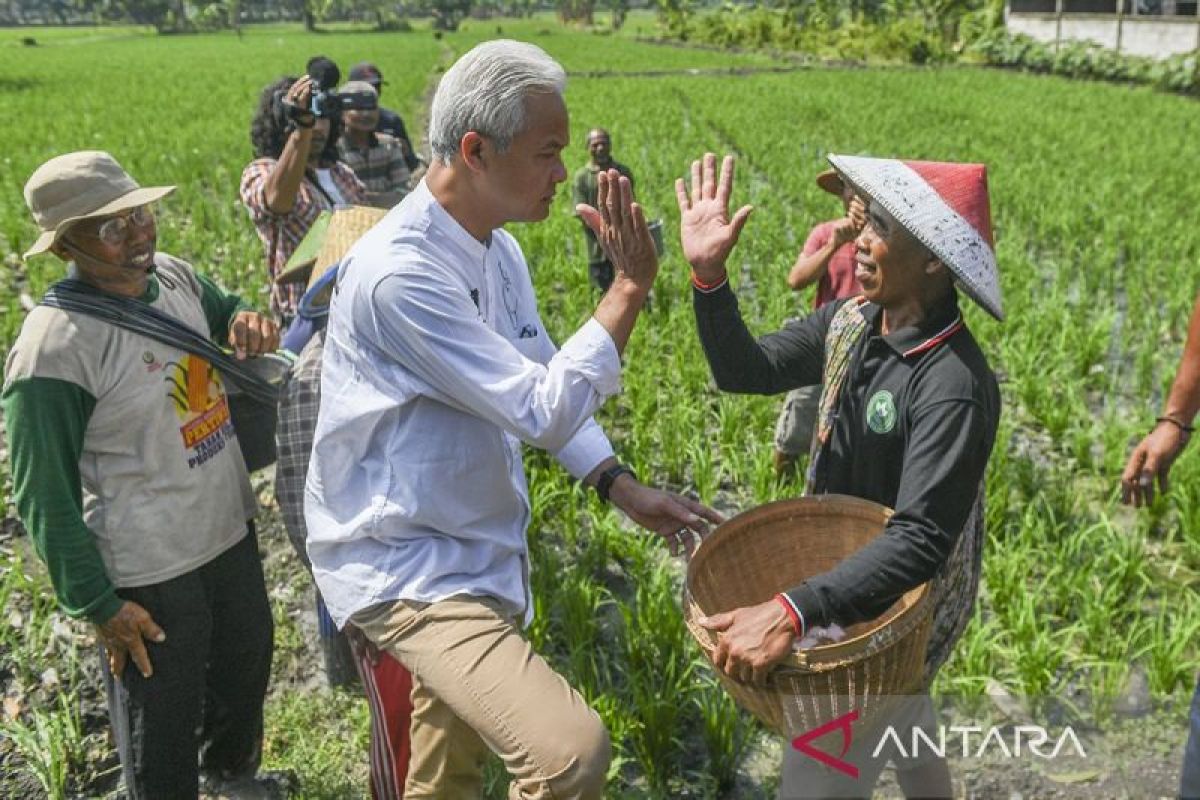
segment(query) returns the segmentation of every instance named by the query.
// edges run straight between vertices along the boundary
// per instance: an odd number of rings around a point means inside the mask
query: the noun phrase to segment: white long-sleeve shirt
[[[441,207],[423,182],[351,249],[341,266],[329,318],[323,363],[321,403],[305,494],[308,547],[317,584],[336,624],[343,626],[354,612],[384,601],[403,599],[432,603],[454,595],[494,596],[514,615],[531,619],[526,531],[531,511],[519,445],[523,441],[551,452],[578,479],[614,453],[607,438],[591,416],[605,398],[619,391],[619,356],[609,333],[592,318],[557,351],[540,319],[527,266],[518,244],[505,230],[494,230],[487,246],[475,239]]]

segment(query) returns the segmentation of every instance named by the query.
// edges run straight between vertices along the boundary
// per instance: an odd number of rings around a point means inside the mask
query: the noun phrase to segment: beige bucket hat
[[[80,220],[114,214],[159,200],[174,190],[175,186],[141,187],[109,153],[100,151],[80,151],[56,157],[41,165],[28,180],[24,188],[25,201],[41,231],[36,241],[24,254],[25,259],[47,251],[59,236],[69,225]]]

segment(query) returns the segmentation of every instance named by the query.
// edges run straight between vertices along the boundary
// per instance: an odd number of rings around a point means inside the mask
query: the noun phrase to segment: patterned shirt
[[[283,268],[321,211],[334,209],[334,204],[320,187],[312,170],[306,171],[291,211],[281,215],[271,211],[266,203],[265,190],[267,180],[277,163],[276,159],[260,158],[251,162],[243,171],[239,191],[241,200],[248,210],[266,254],[268,273],[271,283],[271,311],[286,320],[294,316],[305,287],[303,283],[274,284],[274,278]],[[357,204],[365,201],[366,189],[349,167],[337,161],[330,169],[330,175],[346,203]]]
[[[356,148],[345,135],[337,143],[340,160],[350,167],[369,192],[376,193],[396,192],[402,195],[407,193],[409,179],[412,173],[406,162],[406,143],[386,133],[373,133],[367,148]]]
[[[276,498],[289,539],[307,567],[311,569],[305,548],[306,532],[303,505],[304,488],[315,431],[320,400],[321,363],[324,347],[325,330],[318,330],[301,351],[294,365],[279,406],[277,434],[278,453],[275,484]]]

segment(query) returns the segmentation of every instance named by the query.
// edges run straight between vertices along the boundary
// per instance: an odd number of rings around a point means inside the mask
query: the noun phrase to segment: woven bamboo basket
[[[887,508],[859,498],[839,495],[822,495],[774,502],[738,515],[719,526],[696,551],[688,564],[684,595],[684,614],[688,629],[710,658],[718,639],[695,621],[700,617],[762,603],[810,577],[827,571],[879,535],[892,512]],[[850,626],[843,641],[794,652],[774,669],[763,687],[744,684],[717,673],[724,687],[738,703],[779,734],[792,738],[857,709],[859,722],[868,725],[888,711],[898,697],[920,691],[932,619],[928,583],[906,593],[888,611],[875,620]]]

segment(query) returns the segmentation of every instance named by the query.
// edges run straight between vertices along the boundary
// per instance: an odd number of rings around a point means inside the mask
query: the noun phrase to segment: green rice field
[[[266,309],[267,287],[262,249],[236,193],[242,167],[251,160],[249,122],[261,87],[281,74],[298,74],[309,56],[324,53],[342,66],[373,59],[386,76],[383,104],[402,112],[416,137],[439,72],[478,41],[503,35],[538,43],[567,67],[572,139],[567,168],[583,165],[587,129],[607,127],[616,158],[631,167],[648,214],[665,220],[667,248],[652,301],[627,350],[623,393],[599,413],[621,457],[649,482],[693,493],[728,514],[801,492],[800,483],[774,478],[771,435],[781,399],[720,395],[712,384],[695,332],[686,264],[680,256],[673,182],[705,150],[738,155],[735,201],[756,206],[729,269],[751,327],[766,332],[811,307],[811,294],[791,294],[784,278],[811,225],[838,214],[838,205],[812,182],[828,152],[987,162],[1007,321],[999,324],[963,300],[967,320],[1001,380],[1004,414],[989,470],[984,582],[975,618],[939,680],[939,692],[976,699],[997,685],[1037,707],[1044,698],[1072,697],[1091,724],[1103,726],[1134,674],[1166,709],[1189,697],[1200,662],[1200,460],[1189,450],[1175,466],[1170,494],[1147,512],[1119,506],[1116,483],[1130,448],[1163,407],[1198,286],[1200,184],[1194,179],[1200,110],[1194,101],[1143,89],[967,67],[915,68],[802,67],[767,56],[649,44],[654,18],[635,14],[620,35],[565,29],[552,19],[467,21],[464,30],[436,38],[427,30],[387,34],[339,30],[317,35],[278,25],[224,34],[160,37],[138,29],[0,30],[0,310],[0,350],[8,351],[28,304],[62,273],[62,263],[47,255],[22,265],[19,256],[36,235],[20,190],[37,164],[78,148],[110,150],[143,185],[178,184],[159,209],[159,245]],[[679,611],[680,567],[661,546],[584,492],[544,453],[529,451],[536,612],[529,636],[601,714],[613,737],[612,797],[772,797],[779,747],[720,690],[685,629]],[[6,516],[0,543],[0,796],[102,796],[116,785],[115,759],[109,743],[90,629],[57,613],[44,571],[14,520],[4,487]],[[268,712],[266,766],[296,771],[302,797],[365,797],[367,710],[355,696],[325,689],[314,660],[308,583],[286,544],[264,474],[264,546],[277,625],[277,656]],[[587,282],[583,238],[564,185],[547,222],[513,227],[532,266],[546,324],[560,342],[585,321],[599,298]],[[1186,721],[1181,709],[1168,722],[1181,742]],[[503,776],[491,769],[490,790],[503,797]]]

